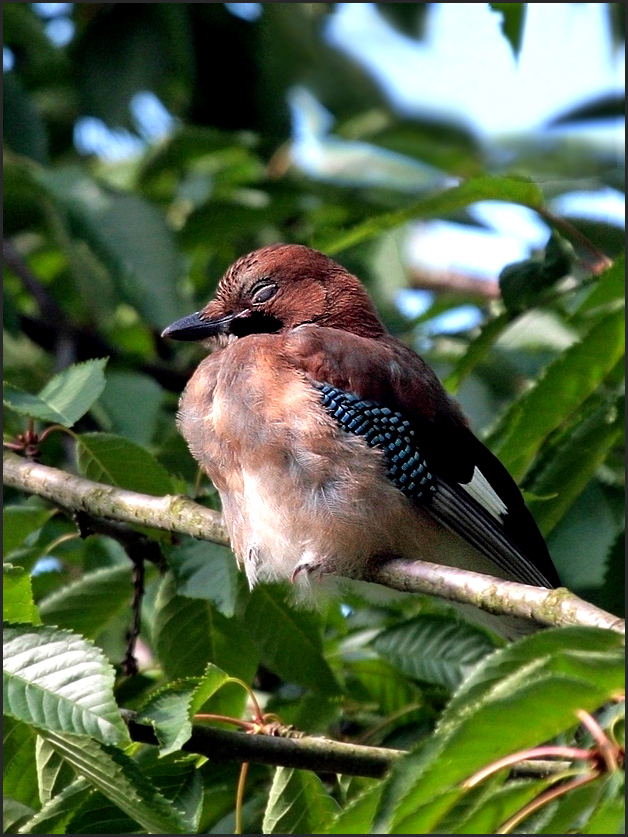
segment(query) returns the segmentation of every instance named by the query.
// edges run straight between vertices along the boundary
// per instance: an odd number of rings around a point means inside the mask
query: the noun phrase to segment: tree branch
[[[39,464],[5,451],[3,459],[3,481],[5,485],[22,491],[40,496],[71,512],[82,511],[94,517],[152,527],[229,546],[229,540],[220,515],[181,495],[152,496],[117,488],[72,475],[59,469]]]
[[[530,619],[540,624],[553,626],[582,625],[602,627],[624,633],[625,625],[622,620],[584,601],[566,589],[549,590],[507,581],[472,572],[426,562],[396,559],[370,569],[366,580],[404,591],[433,595],[456,602],[474,605],[490,612]],[[41,496],[70,511],[83,511],[93,516],[162,529],[225,545],[230,543],[220,515],[183,496],[156,497],[128,491],[94,482],[23,458],[7,450],[4,454],[4,483],[13,488]]]
[[[293,738],[262,734],[252,735],[206,726],[194,725],[190,739],[182,746],[182,750],[206,756],[213,762],[227,761],[252,762],[309,770],[321,773],[336,773],[377,778],[381,778],[397,759],[404,755],[405,751],[339,742],[327,738],[301,735]],[[141,725],[131,720],[129,727],[132,740],[136,742],[157,745],[158,740],[152,727]]]

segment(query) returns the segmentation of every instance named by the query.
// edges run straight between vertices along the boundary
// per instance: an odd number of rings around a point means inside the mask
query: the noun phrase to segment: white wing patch
[[[476,465],[471,482],[464,484],[460,484],[464,490],[483,506],[483,508],[499,521],[506,515],[508,511],[507,507]]]

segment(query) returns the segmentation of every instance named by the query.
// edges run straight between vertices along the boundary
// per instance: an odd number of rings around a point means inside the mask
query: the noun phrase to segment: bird
[[[360,280],[322,252],[297,244],[273,244],[240,257],[227,269],[206,307],[167,326],[162,336],[181,341],[200,341],[210,351],[191,376],[180,399],[176,423],[195,459],[217,487],[233,551],[252,588],[256,583],[340,576],[354,579],[367,578],[369,569],[393,558],[424,560],[542,587],[561,585],[543,538],[515,482],[499,459],[474,435],[459,405],[446,391],[427,362],[387,330]]]

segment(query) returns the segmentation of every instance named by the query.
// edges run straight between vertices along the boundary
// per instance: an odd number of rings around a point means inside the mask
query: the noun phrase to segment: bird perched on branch
[[[542,537],[513,479],[495,456],[473,435],[457,403],[448,396],[433,371],[418,355],[387,332],[359,279],[322,253],[300,245],[273,245],[243,256],[228,269],[207,306],[167,327],[163,335],[177,340],[202,341],[213,351],[194,372],[181,398],[178,425],[193,454],[220,492],[225,520],[237,559],[251,583],[329,574],[361,578],[369,565],[396,557],[422,559],[539,586],[555,587],[560,582]]]

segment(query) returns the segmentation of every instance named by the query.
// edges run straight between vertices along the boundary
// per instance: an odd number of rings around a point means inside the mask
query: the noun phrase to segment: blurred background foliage
[[[564,8],[562,24],[518,3],[475,4],[476,30],[465,31],[463,4],[123,4],[5,3],[4,12],[4,371],[13,392],[36,393],[70,364],[107,356],[106,386],[68,434],[52,433],[41,445],[41,461],[126,488],[157,494],[181,491],[216,508],[216,493],[199,475],[173,423],[178,397],[202,352],[160,339],[162,327],[205,304],[226,267],[241,254],[276,241],[305,243],[330,253],[365,281],[389,328],[425,355],[461,402],[475,429],[504,460],[524,487],[565,585],[618,615],[623,607],[623,333],[618,316],[623,295],[623,223],[615,210],[624,188],[624,160],[617,127],[624,104],[617,73],[624,45],[622,4],[532,4]],[[353,592],[318,615],[292,609],[281,590],[245,591],[226,549],[196,542],[172,544],[160,536],[172,571],[165,580],[149,569],[140,648],[140,676],[118,680],[119,701],[136,708],[155,685],[177,677],[202,676],[209,661],[254,685],[283,720],[310,730],[404,747],[428,735],[448,694],[496,641],[470,628],[440,671],[427,661],[409,669],[397,650],[411,640],[417,653],[431,637],[435,655],[449,649],[449,611],[413,598],[367,606]],[[122,547],[107,537],[74,538],[72,522],[11,490],[5,496],[5,559],[29,572],[42,620],[93,638],[115,665],[124,655],[131,573]],[[196,830],[217,833],[230,828],[236,775],[206,767]],[[586,6],[597,23],[588,32],[590,51],[605,67],[596,89],[583,77],[579,96],[563,80],[585,61],[570,14]],[[521,85],[516,73],[533,59],[544,67],[543,85],[554,94],[544,114],[508,120],[541,92]],[[249,828],[259,828],[267,772],[257,767],[250,781]],[[5,414],[5,439],[15,439],[28,422],[13,394]],[[436,89],[447,64],[460,67],[441,103],[422,99],[421,88]],[[224,690],[213,710],[239,714],[244,706],[241,692]],[[500,56],[503,72],[484,77],[473,74],[491,54]],[[409,63],[400,82],[399,60],[422,48],[424,77]],[[93,833],[94,819],[88,806],[67,833]],[[16,823],[38,808],[34,798],[17,794]],[[397,70],[389,75],[355,52],[360,45]],[[476,104],[492,98],[489,125]],[[533,42],[532,14],[547,38]],[[282,652],[263,636],[282,636]]]

